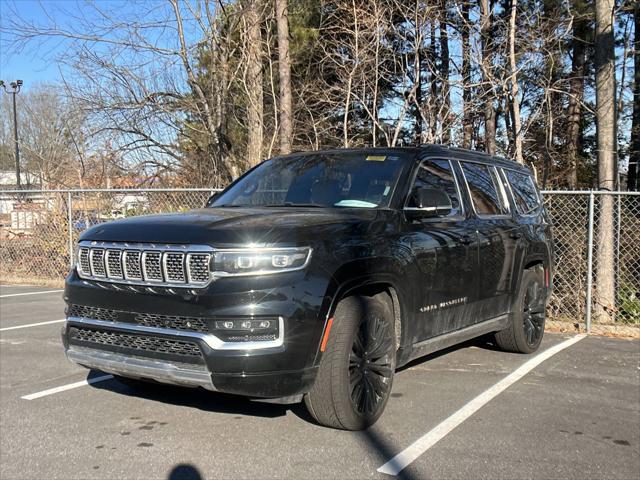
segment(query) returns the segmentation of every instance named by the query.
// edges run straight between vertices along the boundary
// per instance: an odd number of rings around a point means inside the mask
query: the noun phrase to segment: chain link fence
[[[554,293],[549,305],[549,317],[555,320],[585,323],[588,329],[590,322],[640,324],[640,194],[632,192],[589,192],[546,191],[544,196],[546,207],[552,219],[555,239],[556,259]],[[73,260],[73,246],[81,232],[93,225],[114,219],[143,214],[184,211],[203,206],[215,189],[141,189],[137,190],[79,190],[57,191],[0,191],[0,281],[16,283],[61,283]],[[602,225],[609,230],[610,239],[606,262],[598,257],[602,252]],[[598,278],[614,282],[613,297],[598,288]]]

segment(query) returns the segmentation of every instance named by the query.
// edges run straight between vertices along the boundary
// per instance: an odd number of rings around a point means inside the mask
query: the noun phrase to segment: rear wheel
[[[495,334],[496,344],[503,350],[521,353],[531,353],[537,350],[542,340],[546,318],[545,309],[544,289],[542,268],[524,270],[519,294],[515,303],[515,307],[509,327]]]
[[[375,423],[384,410],[391,391],[396,362],[394,325],[393,316],[387,303],[374,297],[355,296],[342,299],[335,311],[333,325],[316,380],[311,390],[305,397],[305,403],[310,413],[320,424],[335,428],[350,430],[362,430]]]

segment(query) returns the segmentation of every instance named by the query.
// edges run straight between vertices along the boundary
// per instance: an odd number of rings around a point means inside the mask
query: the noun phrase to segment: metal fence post
[[[591,329],[592,300],[593,268],[593,242],[594,220],[594,200],[595,196],[592,190],[589,195],[588,220],[588,240],[587,263],[587,278],[586,301],[586,317],[585,324],[587,333],[589,333]]]
[[[72,215],[72,193],[70,190],[67,194],[67,203],[68,239],[68,246],[69,256],[70,268],[73,268],[74,262],[73,234]]]

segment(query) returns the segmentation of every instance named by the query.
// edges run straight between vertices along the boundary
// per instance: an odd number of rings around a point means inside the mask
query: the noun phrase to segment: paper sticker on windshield
[[[374,155],[370,155],[366,157],[366,161],[385,161],[387,157],[387,156]]]

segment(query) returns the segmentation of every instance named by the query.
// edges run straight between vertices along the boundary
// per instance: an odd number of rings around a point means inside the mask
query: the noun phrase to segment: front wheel
[[[518,297],[515,303],[515,310],[511,316],[510,324],[508,328],[496,333],[494,337],[497,345],[503,350],[520,353],[531,353],[537,350],[543,338],[545,323],[545,305],[543,279],[540,268],[524,270]]]
[[[312,416],[322,425],[345,430],[362,430],[376,422],[384,410],[391,391],[396,362],[395,339],[393,316],[388,303],[374,297],[352,296],[342,300],[337,307],[334,316],[333,325],[316,380],[311,390],[305,397],[305,403]]]

